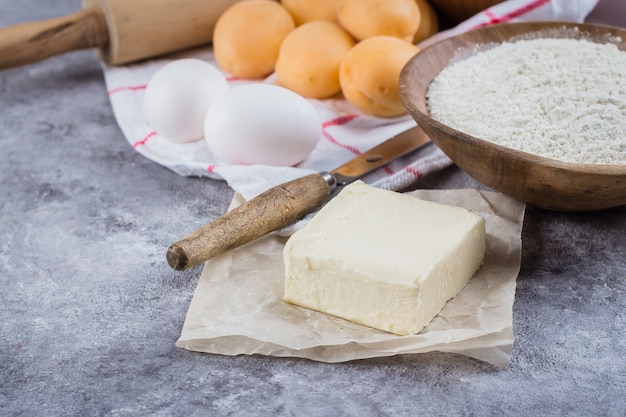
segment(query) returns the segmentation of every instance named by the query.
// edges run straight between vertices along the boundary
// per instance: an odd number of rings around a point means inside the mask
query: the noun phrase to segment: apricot
[[[282,40],[296,27],[294,21],[290,13],[278,2],[271,0],[247,0],[233,4],[217,19],[213,35],[213,47],[215,58],[220,66],[226,71],[238,77],[251,79],[265,76],[273,72]]]
[[[337,21],[337,14],[336,12],[338,0],[282,0],[281,3],[291,14],[296,24],[299,25],[312,21],[318,20]]]
[[[340,66],[340,83],[343,94],[347,101],[364,113],[379,117],[394,117],[402,115],[407,112],[401,101],[398,90],[400,72],[404,66],[419,50],[415,45],[392,36],[378,36],[366,39],[355,45],[345,56]]]
[[[417,43],[437,33],[439,29],[439,22],[435,10],[427,0],[415,0],[420,12],[421,17],[419,26],[413,37],[413,43]]]
[[[374,36],[393,36],[411,42],[420,24],[421,17],[419,7],[414,0],[339,0],[337,10],[338,22],[359,41]]]
[[[348,32],[335,23],[321,20],[306,23],[298,27],[286,36],[280,48],[275,70],[279,84],[305,97],[314,98],[326,98],[338,93],[341,89],[339,81],[339,69],[342,59],[355,44],[354,40]]]

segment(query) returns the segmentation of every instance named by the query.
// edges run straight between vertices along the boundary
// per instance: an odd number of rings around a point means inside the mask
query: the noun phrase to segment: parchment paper
[[[190,305],[177,346],[195,351],[227,355],[258,354],[285,357],[297,357],[326,362],[339,362],[368,358],[435,351],[459,353],[502,367],[508,366],[513,343],[512,310],[521,255],[521,234],[525,205],[498,193],[476,190],[421,190],[408,193],[418,198],[464,207],[484,217],[486,221],[487,244],[484,264],[463,290],[445,305],[441,312],[419,335],[398,336],[284,302],[282,298],[284,289],[284,269],[282,250],[287,238],[274,233],[225,254],[206,263]],[[236,196],[230,208],[242,203],[241,197]]]

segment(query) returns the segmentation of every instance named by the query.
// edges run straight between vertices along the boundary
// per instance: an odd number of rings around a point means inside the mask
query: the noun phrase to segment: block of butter
[[[285,267],[285,301],[399,335],[417,334],[438,314],[447,301],[457,295],[481,266],[485,251],[485,222],[483,218],[464,209],[418,199],[401,193],[379,189],[358,181],[346,187],[313,217],[307,225],[292,235],[287,242],[283,252]]]

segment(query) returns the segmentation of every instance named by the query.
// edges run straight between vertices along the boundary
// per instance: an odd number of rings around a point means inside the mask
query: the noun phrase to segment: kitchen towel
[[[116,120],[130,145],[142,155],[184,176],[199,176],[227,181],[230,187],[246,199],[250,199],[273,186],[315,172],[331,170],[396,134],[406,130],[416,124],[409,116],[388,119],[364,115],[340,97],[323,100],[310,100],[318,112],[322,127],[322,136],[318,145],[305,161],[294,167],[286,167],[229,165],[220,162],[212,155],[203,139],[196,142],[183,144],[168,142],[152,129],[143,115],[143,101],[146,85],[154,73],[164,65],[172,60],[191,57],[205,60],[218,67],[209,46],[138,64],[116,67],[104,65],[105,81]],[[454,28],[437,34],[418,45],[423,48],[441,39],[469,30],[498,23],[535,20],[557,20],[582,22],[599,0],[507,0],[478,14]],[[413,183],[426,174],[440,170],[450,165],[450,161],[435,145],[431,144],[418,151],[379,169],[365,177],[364,181],[379,188],[399,190]],[[276,83],[276,78],[273,74],[262,80],[241,80],[224,73],[232,87],[253,82]]]

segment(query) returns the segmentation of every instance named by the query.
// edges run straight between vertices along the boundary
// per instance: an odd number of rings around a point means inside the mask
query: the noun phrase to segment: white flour
[[[427,97],[431,117],[469,135],[530,153],[567,162],[602,164],[626,164],[626,52],[620,51],[614,44],[599,44],[584,40],[543,38],[503,44],[448,66],[435,79],[429,88]]]

